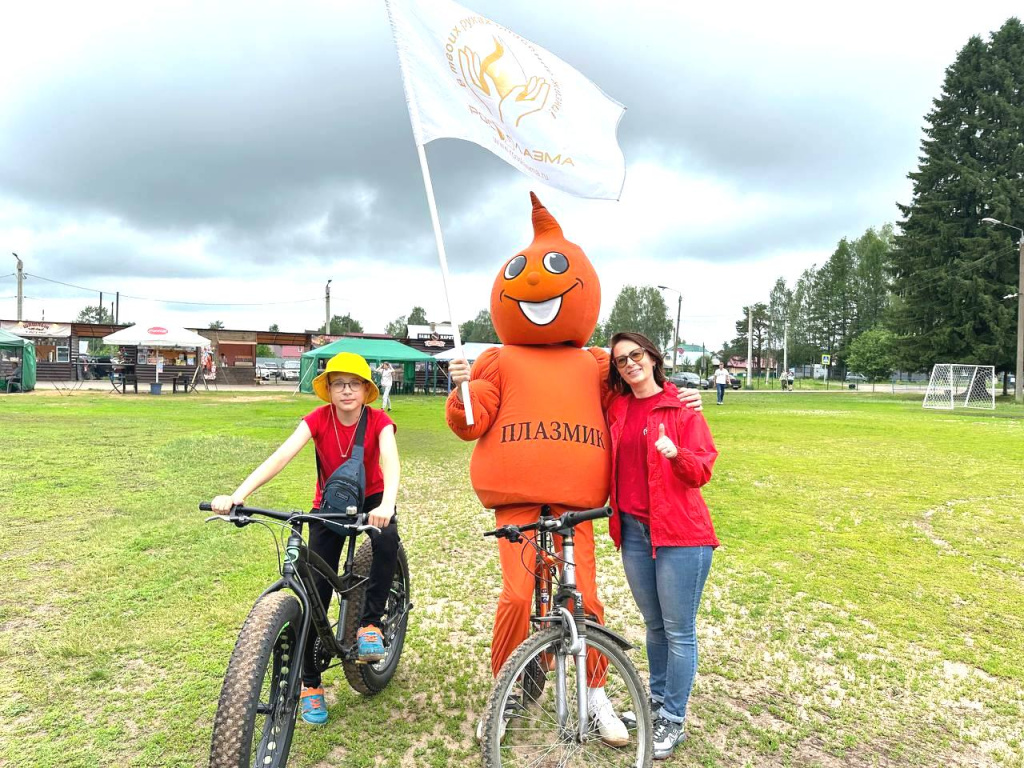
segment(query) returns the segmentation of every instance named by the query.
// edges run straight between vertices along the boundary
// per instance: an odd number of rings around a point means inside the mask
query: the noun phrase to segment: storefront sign
[[[71,336],[71,324],[22,321],[0,321],[0,328],[23,338],[67,338]]]

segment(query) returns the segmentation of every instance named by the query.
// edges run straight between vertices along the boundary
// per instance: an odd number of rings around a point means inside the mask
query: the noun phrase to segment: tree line
[[[842,239],[823,267],[812,266],[791,286],[778,279],[765,302],[745,307],[734,338],[724,345],[723,353],[746,358],[749,313],[753,316],[753,367],[781,367],[782,340],[787,334],[790,366],[820,362],[820,354],[830,354],[839,367],[879,378],[896,371],[926,371],[939,362],[993,365],[1004,373],[1013,368],[1017,327],[1015,298],[1018,288],[1018,244],[1012,227],[1024,227],[1024,27],[1012,17],[986,41],[972,36],[947,69],[942,89],[927,116],[918,168],[907,175],[913,183],[910,203],[898,205],[902,218],[897,225],[870,229],[854,241]],[[995,218],[1011,227],[990,226],[982,220]]]

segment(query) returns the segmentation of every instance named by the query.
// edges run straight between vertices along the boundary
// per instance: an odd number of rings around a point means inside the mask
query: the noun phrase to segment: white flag
[[[416,144],[423,145],[437,138],[459,138],[483,146],[534,179],[581,197],[618,199],[624,182],[625,162],[615,134],[625,108],[561,59],[504,27],[449,0],[388,0],[387,4],[398,52]]]

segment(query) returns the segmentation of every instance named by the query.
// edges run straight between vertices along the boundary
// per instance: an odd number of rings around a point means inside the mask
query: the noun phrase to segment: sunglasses
[[[627,364],[629,360],[638,363],[644,358],[646,351],[642,348],[636,348],[626,355],[623,355],[613,358],[614,363],[617,368],[624,368]]]

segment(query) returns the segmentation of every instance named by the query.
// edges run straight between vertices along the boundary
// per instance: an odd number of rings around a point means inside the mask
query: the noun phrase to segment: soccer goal
[[[978,408],[991,410],[995,408],[995,377],[994,366],[955,364],[936,364],[932,370],[923,404],[923,408],[952,410],[956,408]]]

